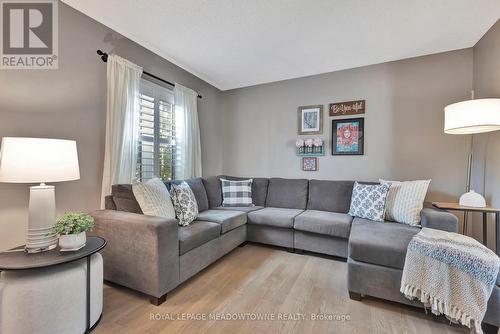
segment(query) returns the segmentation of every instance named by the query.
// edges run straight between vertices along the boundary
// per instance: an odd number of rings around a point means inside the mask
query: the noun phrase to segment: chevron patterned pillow
[[[428,188],[431,180],[404,181],[405,182],[395,181],[390,181],[379,179],[380,183],[390,185],[390,186],[386,202],[385,219],[414,226],[419,225],[421,219],[420,215]]]

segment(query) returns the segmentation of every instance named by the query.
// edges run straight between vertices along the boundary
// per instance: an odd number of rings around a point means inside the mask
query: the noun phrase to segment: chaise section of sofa
[[[419,301],[412,301],[404,297],[400,292],[401,279],[406,256],[407,247],[412,237],[420,231],[420,227],[412,226],[391,222],[375,222],[354,217],[349,240],[348,261],[348,288],[351,299],[361,300],[363,296],[370,296],[414,306],[423,307]],[[452,232],[458,232],[458,219],[450,213],[434,208],[424,208],[421,213],[421,226]],[[497,328],[500,324],[499,306],[500,302],[500,290],[498,286],[499,277],[491,295],[484,321],[485,327],[493,327],[492,332],[496,332]]]

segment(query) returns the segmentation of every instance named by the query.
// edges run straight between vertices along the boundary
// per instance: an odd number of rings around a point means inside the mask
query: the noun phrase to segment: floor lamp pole
[[[470,137],[470,147],[468,157],[467,167],[466,178],[466,192],[469,192],[471,189],[472,163],[473,165],[473,151],[474,137],[472,134]],[[468,224],[469,212],[465,211],[464,212],[464,216],[463,233],[461,234],[467,235],[468,229]]]

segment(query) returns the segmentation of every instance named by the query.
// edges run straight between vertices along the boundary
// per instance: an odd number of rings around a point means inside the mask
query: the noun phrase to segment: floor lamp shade
[[[470,100],[452,104],[445,107],[445,113],[444,132],[448,134],[474,134],[500,130],[500,99],[492,98],[490,99],[480,99]]]
[[[52,228],[55,222],[55,187],[44,183],[76,180],[80,178],[76,141],[54,139],[32,138],[4,137],[1,142],[0,153],[0,182],[13,183],[40,183],[40,185],[30,187],[29,218],[26,245],[26,252],[34,253],[54,248],[57,242],[57,237],[52,232]]]
[[[500,130],[500,99],[496,98],[488,99],[474,99],[452,104],[445,107],[445,111],[444,132],[448,134],[473,134],[482,133]],[[472,157],[472,138],[471,141],[471,147],[468,159],[466,189],[466,193],[462,194],[459,200],[459,205],[474,207],[486,207],[486,202],[483,196],[471,189]]]

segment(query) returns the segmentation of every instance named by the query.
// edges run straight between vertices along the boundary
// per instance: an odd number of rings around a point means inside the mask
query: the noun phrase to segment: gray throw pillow
[[[198,206],[193,192],[187,183],[183,181],[182,183],[178,185],[172,184],[170,192],[176,216],[181,226],[187,226],[191,223],[197,218],[198,214]]]
[[[385,209],[385,204],[389,188],[389,185],[385,184],[376,184],[374,185],[362,184],[355,182],[352,195],[350,209],[348,214],[355,217],[363,218],[375,221],[384,221]]]

